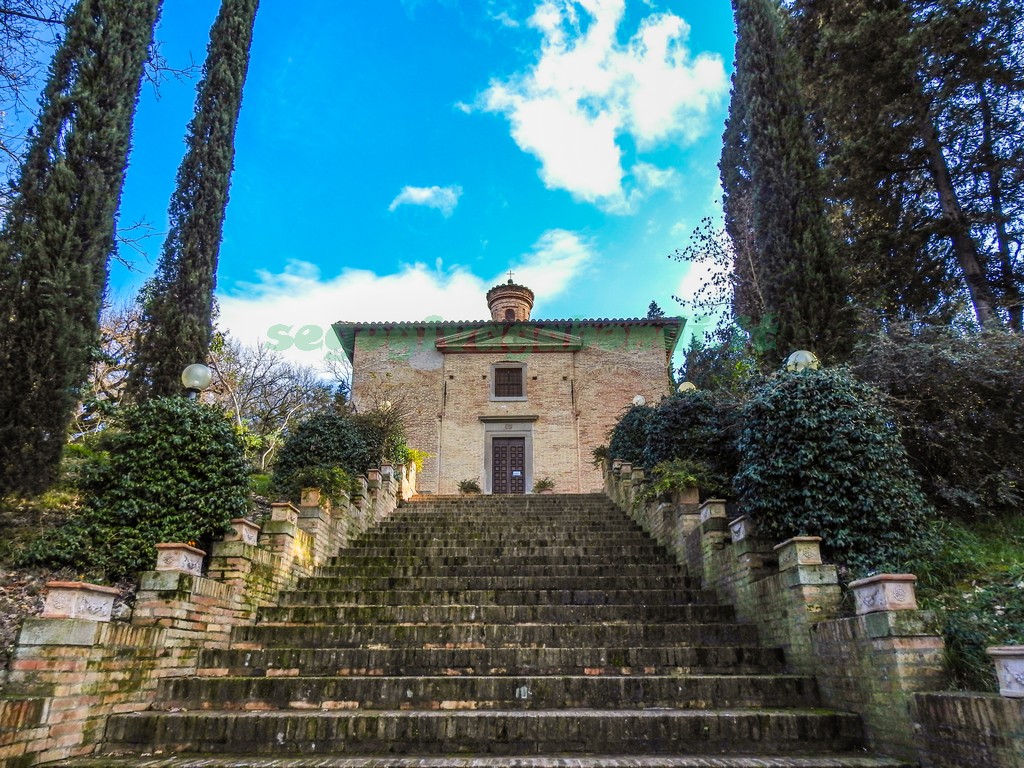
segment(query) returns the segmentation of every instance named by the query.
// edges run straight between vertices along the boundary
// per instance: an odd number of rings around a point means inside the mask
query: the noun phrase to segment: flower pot
[[[73,582],[51,581],[46,584],[46,595],[42,618],[66,619],[83,619],[108,623],[111,619],[113,604],[119,593],[118,589],[82,582]]]
[[[320,506],[322,495],[322,490],[319,488],[301,488],[300,503],[301,506],[317,507]]]
[[[231,528],[224,536],[224,541],[240,541],[245,544],[254,546],[258,544],[258,540],[260,527],[253,522],[243,518],[231,519]]]
[[[271,504],[271,520],[277,522],[287,522],[297,526],[299,510],[289,502],[279,502]]]
[[[820,550],[821,537],[805,537],[794,537],[774,547],[774,549],[778,554],[778,568],[780,572],[799,566],[816,565],[822,565]]]
[[[881,574],[852,582],[849,586],[853,592],[856,604],[856,613],[860,615],[883,611],[916,610],[917,606],[914,584],[918,578],[912,574]]]
[[[162,543],[156,545],[157,552],[156,571],[172,571],[197,576],[202,575],[202,562],[206,553],[202,550],[185,543]]]
[[[730,532],[733,543],[738,543],[752,537],[754,533],[755,527],[751,519],[745,515],[732,521],[729,525]]]
[[[1000,695],[1007,698],[1024,699],[1024,646],[1000,646],[987,648],[987,654],[992,658],[995,665]]]

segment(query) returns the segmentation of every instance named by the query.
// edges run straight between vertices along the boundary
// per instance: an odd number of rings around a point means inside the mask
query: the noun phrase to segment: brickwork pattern
[[[0,700],[0,767],[15,768],[90,754],[102,738],[107,719],[112,715],[143,711],[153,705],[161,680],[195,675],[201,651],[228,648],[232,627],[252,624],[259,608],[276,604],[279,592],[309,576],[319,557],[325,558],[330,547],[343,545],[349,532],[369,528],[393,512],[403,495],[411,495],[410,475],[403,469],[398,480],[387,480],[371,491],[361,485],[359,503],[333,509],[328,505],[298,509],[285,504],[263,528],[260,547],[237,541],[217,542],[213,548],[208,578],[164,570],[142,573],[130,624],[98,622],[78,619],[30,619],[24,623]]]
[[[633,504],[637,482],[643,473],[611,460],[606,465],[606,494],[652,532],[659,531],[663,537],[683,536],[683,545],[675,550],[676,558],[724,601],[735,606],[737,618],[755,625],[762,643],[783,648],[790,671],[816,676],[824,705],[853,710],[862,716],[869,746],[877,751],[943,768],[956,766],[1018,768],[1024,765],[1024,705],[990,696],[929,693],[944,687],[943,646],[933,614],[922,611],[883,611],[850,618],[838,618],[841,595],[834,566],[798,563],[781,571],[773,543],[759,539],[755,530],[734,541],[725,517],[710,517],[697,524],[667,514],[663,504],[639,508]]]
[[[515,346],[504,352],[439,352],[434,346],[440,332],[453,333],[461,327],[411,327],[371,328],[359,332],[354,343],[352,389],[357,407],[367,407],[384,383],[401,396],[410,413],[409,445],[431,453],[418,480],[420,492],[455,494],[459,480],[476,478],[484,486],[485,464],[485,431],[481,418],[538,416],[533,425],[533,480],[550,476],[558,492],[599,492],[603,483],[601,470],[592,466],[592,449],[607,442],[608,431],[637,394],[653,404],[672,391],[663,328],[650,325],[627,326],[611,324],[559,327],[560,332],[570,330],[584,341],[580,351],[532,351]],[[492,366],[502,362],[525,363],[526,401],[494,401],[490,399]]]
[[[965,693],[944,693],[917,694],[914,698],[921,761],[924,768],[960,768],[964,766],[992,768],[1024,768],[1024,700],[1005,699],[993,694]]]
[[[812,652],[819,661],[817,673],[819,684],[826,699],[847,701],[849,707],[862,712],[869,740],[886,744],[890,752],[910,759],[916,756],[918,747],[913,720],[913,693],[940,690],[946,685],[943,664],[944,647],[933,615],[923,611],[901,611],[897,612],[881,612],[815,624],[812,633]]]

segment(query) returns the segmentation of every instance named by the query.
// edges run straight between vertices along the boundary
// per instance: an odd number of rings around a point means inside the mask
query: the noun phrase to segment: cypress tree
[[[115,225],[130,145],[130,132],[144,66],[161,4],[160,0],[81,0],[67,18],[65,38],[50,65],[48,80],[40,100],[40,114],[13,192],[13,200],[0,237],[0,371],[0,493],[41,491],[53,482],[79,390],[87,376],[91,352],[98,344],[98,319],[106,278],[107,260],[114,247]]]
[[[203,77],[199,85],[194,116],[188,127],[187,150],[178,171],[177,186],[169,206],[170,227],[154,278],[148,282],[141,296],[144,314],[129,384],[129,396],[137,400],[180,393],[180,374],[188,364],[206,361],[212,333],[213,303],[217,265],[235,150],[234,139],[248,66],[258,0],[224,0],[211,31]]]
[[[719,165],[723,194],[723,206],[725,229],[732,246],[733,315],[747,331],[760,326],[764,312],[764,300],[761,292],[754,241],[751,200],[751,191],[745,103],[736,85],[736,78],[734,75],[721,159]]]
[[[753,254],[763,300],[765,317],[775,329],[773,363],[794,349],[807,348],[829,358],[843,357],[852,342],[846,280],[838,264],[837,255],[825,217],[822,181],[815,146],[802,104],[797,60],[784,49],[782,18],[774,0],[733,0],[737,29],[736,63],[734,115],[741,108],[745,130],[745,146],[750,178],[750,208],[754,241]]]

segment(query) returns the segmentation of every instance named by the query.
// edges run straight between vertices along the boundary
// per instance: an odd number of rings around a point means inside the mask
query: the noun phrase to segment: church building
[[[531,320],[534,292],[510,281],[487,292],[488,320],[473,321],[337,323],[333,326],[352,367],[352,396],[358,410],[399,398],[409,416],[407,444],[428,454],[418,478],[419,493],[456,494],[461,480],[476,480],[485,494],[530,494],[538,480],[553,480],[555,493],[577,493],[601,490],[603,476],[593,464],[593,449],[608,442],[608,433],[623,411],[635,402],[655,403],[672,392],[672,356],[684,324],[683,318],[566,320]]]

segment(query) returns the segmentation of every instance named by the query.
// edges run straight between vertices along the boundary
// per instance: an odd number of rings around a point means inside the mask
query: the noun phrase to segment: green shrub
[[[686,460],[702,467],[703,487],[713,495],[728,495],[731,489],[731,479],[738,471],[739,455],[736,445],[738,437],[738,400],[729,394],[720,392],[692,391],[677,394],[662,401],[654,410],[647,423],[642,465],[650,468],[674,460]]]
[[[644,449],[646,444],[647,426],[654,414],[654,409],[646,405],[631,407],[625,411],[611,432],[608,450],[608,454],[615,460],[622,460],[630,463],[637,467],[644,466]]]
[[[686,351],[685,367],[679,372],[702,391],[729,391],[738,393],[746,390],[758,373],[756,357],[747,333],[736,324],[723,324],[703,339],[695,335]]]
[[[334,413],[324,413],[315,415],[299,424],[287,437],[275,461],[273,488],[275,495],[295,502],[299,500],[302,488],[325,483],[331,487],[320,488],[331,497],[332,491],[345,490],[345,482],[332,473],[339,469],[349,476],[364,474],[372,462],[371,453],[356,422],[350,416]]]
[[[965,690],[996,691],[996,683],[992,662],[984,651],[991,645],[1024,645],[1024,520],[1019,519],[1004,523],[996,521],[968,526],[955,521],[933,520],[926,546],[909,565],[908,570],[919,576],[918,596],[923,608],[936,611],[940,618],[945,643],[947,665],[953,687]]]
[[[730,485],[730,478],[711,472],[705,464],[688,459],[674,459],[656,465],[651,471],[650,476],[639,489],[635,496],[635,502],[641,506],[682,490],[695,487],[700,488],[702,498],[712,498],[722,495],[722,490]]]
[[[422,472],[425,459],[431,456],[425,451],[424,451],[413,448],[408,448],[405,461],[400,463],[410,464],[410,463],[414,465],[417,472]]]
[[[116,580],[153,566],[157,542],[195,542],[205,547],[227,529],[230,519],[245,514],[248,504],[249,478],[243,450],[231,425],[220,410],[182,398],[161,398],[124,410],[104,440],[105,451],[94,453],[82,471],[83,511],[65,526],[51,532],[24,551],[22,563],[72,567],[97,579]]]
[[[263,497],[268,497],[271,493],[273,479],[271,474],[258,473],[250,475],[250,490],[253,495]]]
[[[370,461],[359,471],[364,472],[368,467],[378,467],[384,462],[395,464],[405,464],[408,460],[408,450],[404,421],[405,417],[402,409],[385,402],[376,408],[351,416],[353,421],[366,446]]]
[[[856,351],[854,371],[890,397],[912,466],[922,477],[923,489],[941,514],[971,521],[1016,514],[1024,505],[1024,336],[999,332],[965,334],[946,329],[896,327],[887,334],[873,337]]]
[[[475,479],[464,479],[458,482],[458,488],[459,492],[465,495],[481,493],[481,488],[478,480],[474,478]]]
[[[876,391],[841,370],[808,371],[779,373],[754,390],[742,411],[743,427],[739,442],[741,465],[735,483],[742,512],[751,516],[760,532],[780,541],[796,535],[817,535],[823,537],[823,550],[852,577],[881,568],[893,568],[907,557],[930,509],[908,464],[899,436]]]
[[[536,480],[533,486],[533,493],[540,493],[546,491],[552,491],[555,487],[555,483],[549,476]]]

